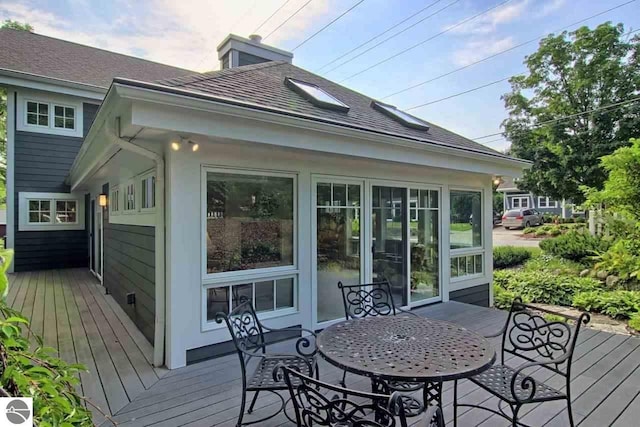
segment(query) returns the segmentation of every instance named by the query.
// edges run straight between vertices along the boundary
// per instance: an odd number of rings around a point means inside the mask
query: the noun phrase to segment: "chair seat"
[[[309,366],[302,360],[298,357],[278,356],[280,357],[268,357],[261,359],[253,374],[249,380],[247,386],[247,391],[270,390],[286,390],[288,385],[283,381],[276,381],[273,377],[273,372],[277,365],[282,364],[290,368],[296,369],[307,376],[312,374],[309,370]],[[299,385],[295,383],[293,385]]]
[[[469,379],[481,387],[489,391],[506,402],[512,403],[516,403],[511,388],[511,382],[516,370],[508,366],[502,365],[495,365],[487,370]],[[526,376],[519,373],[515,386],[515,391],[516,395],[521,401],[532,402],[538,402],[552,400],[565,399],[565,394],[534,379],[535,385],[535,393],[532,399],[529,399],[530,393],[530,389],[523,389],[521,382]]]

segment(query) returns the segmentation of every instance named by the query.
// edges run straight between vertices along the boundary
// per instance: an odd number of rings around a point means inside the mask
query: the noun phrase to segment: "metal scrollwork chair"
[[[518,414],[523,405],[527,404],[561,400],[566,400],[570,426],[574,426],[571,404],[570,382],[571,378],[571,365],[575,346],[581,326],[587,324],[590,320],[589,314],[583,312],[578,318],[549,311],[522,303],[521,298],[516,298],[513,302],[505,324],[499,332],[486,338],[502,337],[501,350],[501,363],[469,379],[474,383],[497,397],[508,405],[512,415],[507,414],[499,404],[497,410],[466,404],[457,404],[457,380],[454,384],[454,421],[457,417],[457,407],[468,407],[484,409],[509,420],[513,426],[526,426],[518,421]],[[565,378],[566,384],[564,392],[549,386],[535,379],[525,372],[532,368],[544,368]],[[526,361],[514,369],[504,364],[505,354],[516,356]],[[546,313],[562,317],[565,321],[548,321],[538,313]]]
[[[345,285],[341,282],[337,282],[342,294],[346,320],[378,316],[394,316],[400,313],[415,316],[418,315],[395,306],[389,281],[385,281],[356,285]],[[386,382],[375,380],[372,385],[375,392],[411,392],[419,390],[424,386],[420,383]],[[404,404],[408,416],[414,416],[422,411],[423,405],[413,397],[403,396]],[[346,371],[344,371],[341,385],[346,388]]]
[[[401,396],[396,392],[390,395],[370,393],[361,391],[351,390],[322,382],[301,373],[294,368],[278,365],[273,373],[275,380],[281,381],[283,376],[288,388],[295,413],[296,425],[302,427],[322,426],[379,427],[407,427],[406,415]],[[422,427],[444,427],[444,419],[440,407],[429,407],[424,416]]]
[[[283,381],[276,381],[273,376],[273,370],[277,365],[282,364],[293,368],[310,376],[318,376],[318,370],[316,358],[315,335],[312,331],[301,328],[284,328],[276,329],[267,327],[259,321],[253,306],[251,302],[245,300],[228,314],[220,312],[216,314],[216,323],[225,322],[229,330],[240,361],[243,391],[237,426],[260,423],[277,415],[284,410],[286,403],[284,399],[278,392],[287,390],[287,384]],[[274,393],[281,401],[281,407],[273,414],[254,421],[243,423],[248,392],[254,392],[253,398],[246,413],[251,414],[258,397],[261,391]],[[265,337],[265,332],[282,332],[287,331],[305,333],[309,334],[299,338],[295,346],[297,354],[281,354],[267,353]],[[255,363],[253,374],[247,375],[248,368]]]

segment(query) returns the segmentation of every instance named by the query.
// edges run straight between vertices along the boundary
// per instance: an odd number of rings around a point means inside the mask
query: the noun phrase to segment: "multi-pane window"
[[[291,266],[294,264],[294,205],[294,177],[288,176],[241,174],[221,172],[207,172],[206,177],[205,237],[206,267],[207,274]]]
[[[77,223],[77,201],[73,200],[61,200],[55,202],[56,206],[56,212],[55,217],[56,219],[56,223]]]
[[[111,213],[115,213],[119,212],[120,208],[120,196],[119,189],[117,188],[111,191],[109,202],[110,209]]]
[[[130,211],[135,210],[135,183],[131,183],[127,185],[126,184],[125,191],[124,210],[126,211]]]
[[[49,127],[49,106],[47,103],[43,103],[31,101],[27,101],[27,124],[30,125],[42,126]]]
[[[464,248],[474,248],[482,246],[482,199],[480,191],[462,191],[452,190],[450,193],[450,246],[452,250]]]
[[[142,179],[141,192],[141,209],[150,209],[155,207],[155,176],[151,176]]]
[[[28,200],[28,222],[33,224],[42,223],[51,223],[51,200]]]
[[[251,301],[257,313],[273,312],[279,310],[291,309],[296,307],[295,283],[295,277],[282,278],[263,280],[239,284],[210,287],[206,289],[206,315],[207,321],[215,320],[216,313],[220,312],[227,313],[235,308],[244,301]]]
[[[59,128],[73,130],[75,129],[75,109],[72,107],[54,105],[54,127]]]
[[[479,275],[483,273],[483,254],[478,254],[476,255],[471,255],[452,257],[451,260],[451,277],[452,279],[470,276]]]
[[[516,209],[519,208],[528,208],[529,206],[529,198],[527,197],[513,197],[512,200],[512,208]]]
[[[538,207],[541,208],[554,208],[558,207],[558,205],[557,201],[552,200],[548,197],[538,197]]]

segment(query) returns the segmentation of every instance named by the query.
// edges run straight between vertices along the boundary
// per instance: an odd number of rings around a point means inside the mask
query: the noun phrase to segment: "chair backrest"
[[[388,281],[374,283],[355,285],[343,285],[342,282],[338,282],[338,287],[342,293],[345,315],[347,320],[351,319],[376,316],[387,316],[396,314],[396,309],[392,294],[390,285]]]
[[[531,362],[545,362],[560,359],[564,363],[546,365],[542,366],[564,376],[569,376],[573,353],[581,325],[589,323],[590,317],[588,313],[582,313],[578,318],[525,304],[517,297],[512,303],[502,337],[502,359],[503,363],[505,353],[513,354]],[[550,315],[548,320],[543,317],[545,314]]]
[[[263,330],[251,301],[245,300],[228,314],[222,312],[216,313],[216,322],[221,323],[224,321],[227,326],[233,341],[234,345],[240,356],[241,360],[245,360],[246,353],[265,353],[266,345]]]
[[[407,423],[400,394],[384,395],[346,389],[314,379],[284,365],[278,365],[273,372],[274,380],[279,381],[283,379],[287,385],[294,408],[297,425],[302,427],[323,426],[383,427],[406,427]]]

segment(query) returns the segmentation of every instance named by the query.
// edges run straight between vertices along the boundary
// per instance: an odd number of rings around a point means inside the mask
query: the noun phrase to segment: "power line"
[[[486,61],[494,58],[508,52],[512,51],[521,47],[539,40],[549,34],[545,32],[545,34],[511,47],[495,53],[466,65],[424,81],[413,85],[385,96],[379,99],[383,100],[408,91],[448,76]],[[551,33],[556,33],[594,18],[627,5],[636,1],[637,0],[631,0],[608,9],[604,11],[580,20],[553,31]],[[639,30],[636,30],[626,34],[631,34]]]
[[[627,100],[614,103],[582,112],[569,115],[558,118],[537,123],[527,127],[529,129],[534,129],[538,127],[576,117],[578,117],[595,112],[610,109],[614,107],[619,108],[626,105],[640,100],[640,96],[635,97]],[[472,138],[474,140],[484,139],[490,137],[496,136],[505,134],[503,132],[496,133],[485,135],[480,137]]]
[[[412,110],[437,103],[459,96],[473,92],[508,80],[512,77],[507,77],[488,83],[484,84],[480,86],[470,89],[448,96],[421,104],[405,109],[406,112]]]
[[[336,62],[346,56],[355,51],[374,40],[382,36],[397,27],[404,23],[443,0],[436,0],[425,7],[414,13],[397,23],[388,28],[387,29],[348,51],[322,66],[317,70],[318,72],[330,65]]]
[[[495,142],[499,142],[505,141],[503,142],[508,142],[506,138],[502,137],[501,138],[497,138],[489,141],[482,142],[483,145],[488,145]]]
[[[292,0],[287,0],[279,7],[267,18],[252,32],[255,34],[270,20]]]
[[[309,4],[314,0],[309,0],[305,3],[286,19],[266,36],[262,39],[265,40],[287,23],[288,21],[294,17],[301,11]]]
[[[358,58],[372,50],[380,46],[390,40],[396,37],[421,23],[447,9],[460,1],[461,0],[455,0],[431,14],[423,18],[409,26],[396,33],[374,45],[354,56],[328,70],[323,74],[327,74],[337,69]]]
[[[324,26],[317,31],[309,37],[300,43],[291,50],[294,51],[306,43],[310,40],[333,24],[340,19],[357,7],[359,5],[364,2],[364,0],[360,0],[355,4],[340,15]]]
[[[368,67],[340,81],[339,83],[343,83],[343,82],[359,75],[393,59],[430,41],[456,28],[481,16],[511,1],[512,0],[505,0],[499,4],[491,7],[477,14],[467,18],[449,27],[442,31],[395,54]]]
[[[254,0],[248,8],[237,18],[231,26],[229,32],[233,32],[233,30],[238,23],[239,22],[246,16],[247,16],[249,12],[253,10],[255,5],[257,2],[257,0]]]

